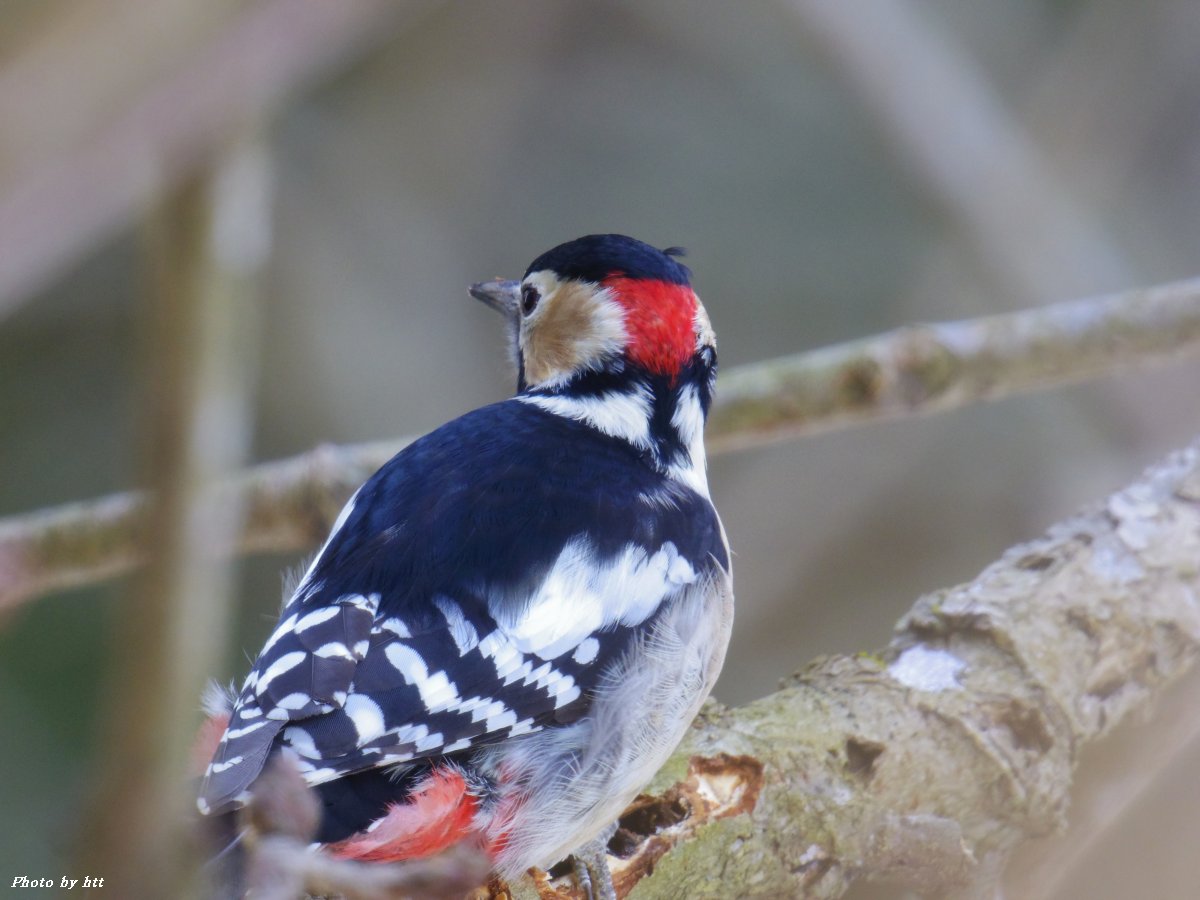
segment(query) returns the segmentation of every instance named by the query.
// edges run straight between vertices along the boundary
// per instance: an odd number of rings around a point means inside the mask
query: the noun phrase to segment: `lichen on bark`
[[[876,653],[819,658],[791,677],[778,692],[735,710],[710,701],[681,746],[637,803],[673,803],[684,811],[639,835],[625,834],[621,858],[610,856],[620,894],[637,900],[684,897],[838,897],[857,879],[885,880],[929,895],[972,896],[996,878],[1006,856],[1021,843],[1066,827],[1070,784],[1082,746],[1106,733],[1189,668],[1200,649],[1200,448],[1198,441],[1112,497],[1057,525],[1037,540],[1013,548],[967,584],[925,595],[900,619],[890,646]],[[723,806],[696,799],[720,795],[717,784],[743,784],[740,801]],[[574,897],[567,880],[543,883],[543,896]]]

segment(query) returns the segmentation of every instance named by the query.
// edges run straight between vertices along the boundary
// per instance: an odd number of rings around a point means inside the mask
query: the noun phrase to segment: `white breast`
[[[492,836],[507,835],[497,859],[497,870],[506,877],[517,877],[532,865],[547,867],[570,854],[609,825],[650,780],[679,743],[720,673],[732,625],[733,601],[730,577],[723,575],[717,580],[695,585],[679,593],[599,691],[589,716],[569,727],[550,729],[496,747],[489,765],[504,773],[513,793],[499,802]],[[514,825],[504,812],[519,803],[522,807]],[[521,785],[537,785],[526,795]]]

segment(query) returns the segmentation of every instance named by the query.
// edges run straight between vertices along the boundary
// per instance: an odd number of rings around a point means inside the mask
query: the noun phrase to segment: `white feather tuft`
[[[201,697],[201,708],[208,717],[213,717],[223,715],[231,715],[238,696],[238,693],[233,683],[223,685],[211,678],[206,684]]]

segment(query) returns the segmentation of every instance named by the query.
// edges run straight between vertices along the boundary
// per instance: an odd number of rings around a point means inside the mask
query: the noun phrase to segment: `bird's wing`
[[[622,447],[605,441],[579,450],[587,435],[543,434],[525,420],[514,430],[513,416],[534,415],[533,426],[574,429],[573,424],[510,408],[500,423],[456,421],[408,448],[362,487],[301,583],[246,682],[200,793],[211,811],[237,803],[276,745],[289,747],[312,785],[365,769],[456,752],[574,720],[585,713],[598,679],[664,602],[727,562],[718,522],[707,500],[684,488],[667,491]],[[499,438],[489,424],[520,432],[521,440]],[[489,437],[464,452],[463,444],[482,430]]]

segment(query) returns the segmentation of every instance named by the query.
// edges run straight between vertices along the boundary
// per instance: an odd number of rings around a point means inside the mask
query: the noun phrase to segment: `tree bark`
[[[895,883],[929,896],[992,897],[1005,859],[1018,844],[1065,828],[1072,775],[1082,748],[1146,705],[1190,667],[1200,650],[1200,449],[1199,440],[1109,499],[1054,527],[1036,541],[1014,547],[970,583],[922,597],[898,624],[891,644],[880,653],[820,658],[789,679],[780,691],[737,710],[710,703],[675,755],[624,818],[614,844],[627,858],[610,857],[620,895],[634,898],[839,897],[858,878]],[[515,897],[574,897],[569,884],[541,879],[539,886],[517,886]]]
[[[839,345],[730,369],[722,374],[705,436],[711,452],[718,453],[853,425],[950,410],[984,400],[1044,389],[1176,357],[1200,348],[1200,278],[1097,298],[1072,301],[1008,314],[954,322],[912,326]],[[46,593],[112,578],[144,563],[145,496],[127,493],[0,520],[0,611]],[[319,544],[345,500],[372,472],[413,439],[401,438],[369,444],[319,447],[308,453],[248,469],[217,487],[217,503],[241,503],[247,511],[243,531],[224,550],[229,553],[298,550]]]

